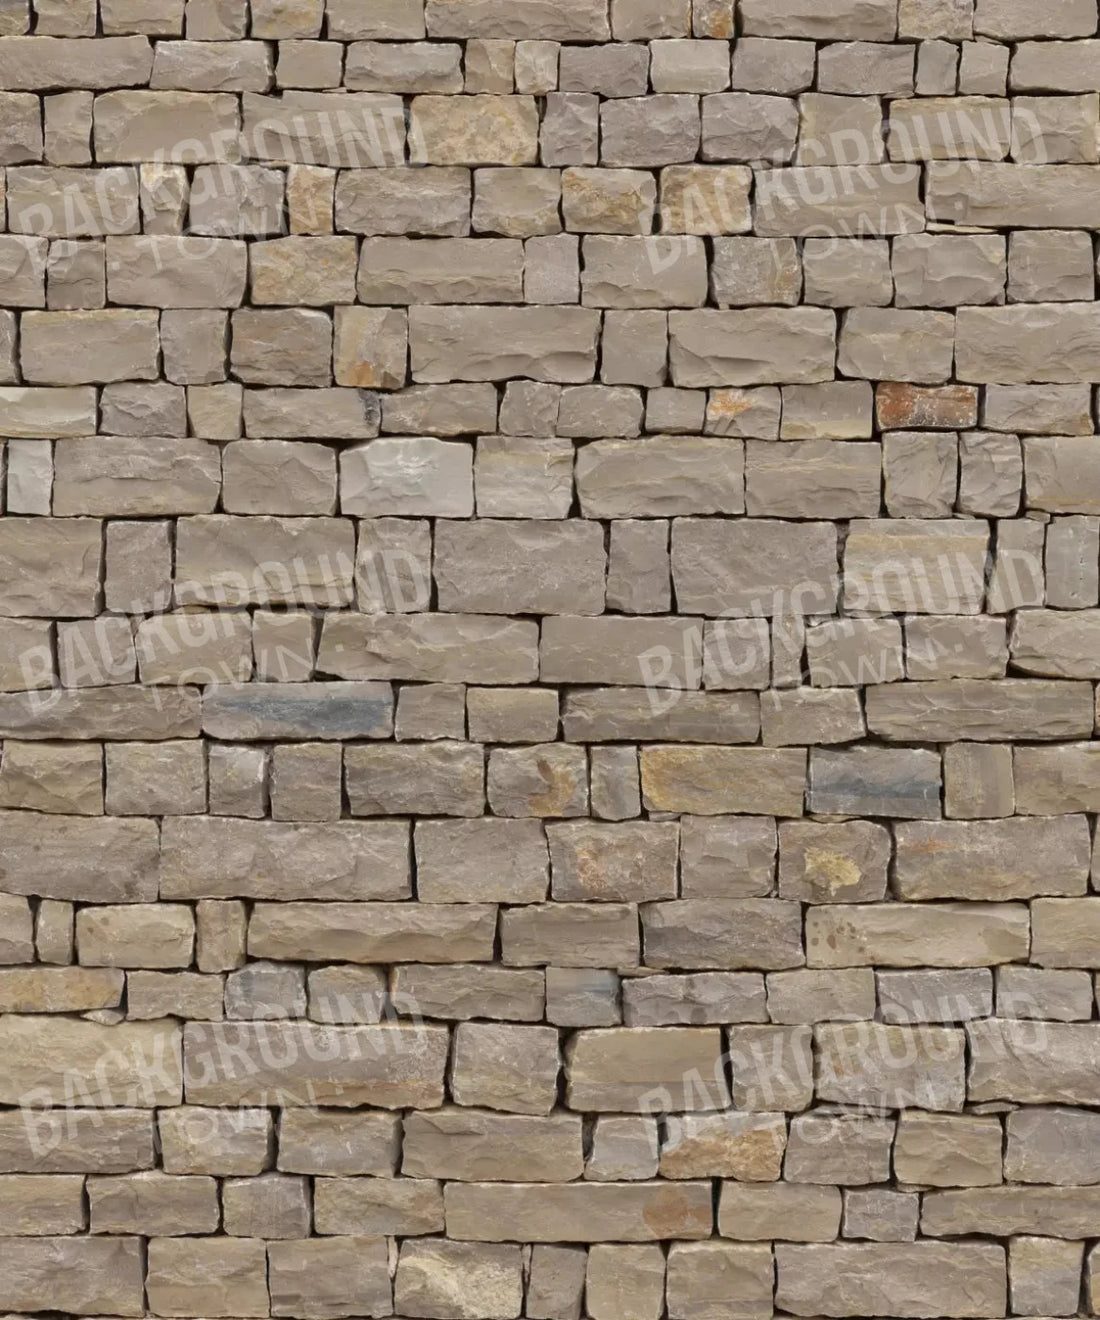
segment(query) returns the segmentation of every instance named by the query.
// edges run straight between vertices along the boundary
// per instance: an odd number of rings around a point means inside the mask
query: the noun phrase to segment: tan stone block
[[[415,97],[412,103],[410,130],[411,158],[413,163],[439,165],[535,165],[537,157],[538,115],[535,99],[528,97],[498,96],[465,97],[458,100],[428,95]]]
[[[896,903],[872,905],[845,905],[812,907],[806,915],[806,960],[810,967],[876,966],[909,967],[963,967],[1020,961],[1026,957],[1029,941],[1028,913],[1025,904],[924,903],[918,906]]]
[[[639,1105],[650,1105],[653,1097],[662,1097],[661,1110],[724,1108],[730,1100],[720,1063],[722,1045],[719,1032],[711,1028],[612,1028],[577,1032],[567,1046],[568,1100],[570,1107],[583,1110],[628,1110]],[[695,1086],[684,1083],[689,1075]]]
[[[99,815],[103,812],[102,751],[97,745],[85,746],[63,743],[23,743],[8,738],[4,744],[3,761],[0,767],[0,806],[60,814]]]
[[[26,1098],[37,1104],[61,1101],[72,1095],[73,1076],[95,1077],[95,1085],[86,1087],[79,1098],[86,1103],[98,1106],[132,1106],[142,1108],[179,1104],[182,1098],[180,1025],[170,1020],[145,1023],[122,1023],[111,1027],[80,1019],[55,1018],[44,1036],[41,1017],[9,1015],[0,1020],[0,1040],[9,1066],[0,1086],[4,1104],[22,1104]]]
[[[527,1115],[496,1114],[470,1109],[447,1109],[430,1113],[414,1113],[405,1119],[402,1173],[414,1177],[432,1176],[463,1181],[552,1182],[567,1181],[579,1176],[583,1168],[580,1117],[556,1113],[546,1118]]]
[[[776,1248],[777,1278],[776,1305],[795,1314],[836,1316],[878,1309],[877,1296],[882,1285],[891,1288],[891,1308],[903,1316],[918,1316],[925,1310],[942,1306],[966,1317],[1002,1315],[1006,1304],[1006,1265],[1003,1247],[988,1243],[914,1243],[842,1243],[801,1246],[782,1244]]]
[[[222,1237],[200,1238],[155,1238],[149,1242],[146,1288],[150,1308],[159,1315],[172,1316],[183,1315],[192,1310],[202,1310],[212,1315],[238,1315],[244,1317],[259,1317],[269,1314],[265,1245],[262,1240]]]
[[[806,762],[804,750],[774,750],[668,746],[643,748],[641,754],[643,792],[647,806],[654,810],[691,812],[696,814],[715,815],[731,811],[757,814],[802,815]]]
[[[369,1175],[391,1176],[396,1172],[400,1151],[400,1117],[380,1112],[350,1112],[345,1110],[288,1108],[280,1115],[278,1168],[292,1172],[336,1176]]]
[[[189,906],[173,904],[124,904],[115,906],[96,906],[81,908],[76,915],[76,936],[78,960],[86,966],[143,967],[164,968],[189,966],[194,939],[194,918]]]
[[[369,1104],[384,1108],[419,1104],[432,1105],[441,1102],[447,1040],[446,1030],[430,1026],[320,1026],[302,1021],[263,1021],[227,1023],[188,1023],[184,1030],[189,1103],[246,1104],[275,1092],[286,1105],[326,1103],[346,1107]],[[281,1063],[276,1067],[271,1061],[277,1054]]]
[[[164,822],[161,891],[164,898],[291,898],[332,899],[401,898],[409,895],[408,828],[400,822],[265,823],[217,817],[199,817],[192,819],[179,818]]]
[[[959,679],[868,687],[866,698],[868,730],[889,741],[909,741],[918,722],[924,739],[945,742],[960,739],[988,742],[1020,740],[1053,741],[1091,734],[1091,689],[1087,683],[1016,679],[993,681]]]
[[[216,1182],[210,1177],[178,1177],[152,1170],[120,1177],[93,1177],[87,1180],[92,1232],[119,1234],[141,1232],[149,1236],[163,1237],[191,1234],[213,1233],[219,1228],[220,1216]]]
[[[6,1110],[0,1118],[0,1172],[69,1173],[124,1173],[152,1167],[154,1162],[153,1139],[153,1116],[148,1110],[71,1108],[70,1109]]]
[[[701,1182],[668,1183],[608,1183],[591,1182],[552,1186],[544,1184],[487,1184],[449,1183],[444,1191],[448,1234],[461,1241],[600,1242],[610,1237],[623,1242],[655,1241],[667,1238],[691,1239],[709,1236],[713,1218],[709,1184]]]
[[[660,1172],[664,1178],[686,1178],[715,1176],[749,1182],[773,1182],[779,1179],[786,1142],[785,1118],[779,1114],[750,1114],[728,1111],[712,1115],[687,1115],[670,1121],[661,1151]]]
[[[897,844],[893,888],[896,895],[905,899],[963,898],[989,900],[1026,899],[1043,893],[1080,894],[1086,889],[1090,860],[1090,836],[1084,816],[1054,816],[996,821],[957,821],[900,823],[895,830]]]
[[[722,1236],[741,1240],[832,1241],[839,1232],[841,1213],[841,1196],[838,1188],[824,1186],[818,1187],[790,1182],[751,1184],[723,1182],[718,1211],[718,1229]]]
[[[268,1279],[271,1297],[271,1313],[276,1316],[300,1316],[307,1320],[324,1320],[349,1309],[364,1315],[388,1313],[393,1305],[386,1244],[381,1238],[348,1236],[272,1243],[268,1250]]]
[[[402,1245],[395,1278],[396,1305],[408,1316],[468,1317],[480,1314],[516,1316],[522,1304],[523,1285],[521,1253],[519,1247],[431,1241],[427,1242],[407,1242]]]
[[[16,1013],[39,1013],[83,1012],[119,1007],[125,978],[122,972],[110,968],[52,967],[38,967],[0,968],[0,1011]],[[17,942],[18,918],[13,911],[8,940],[14,946]],[[29,937],[22,957],[29,961],[32,956]]]
[[[456,1103],[528,1114],[547,1114],[555,1103],[559,1067],[558,1036],[555,1028],[479,1023],[462,1023],[455,1029],[453,1058],[451,1068],[451,1090]]]
[[[495,907],[485,905],[426,904],[259,903],[254,910],[249,930],[249,953],[279,960],[304,959],[310,961],[338,960],[364,963],[489,961],[495,929]]]
[[[7,1305],[27,1312],[44,1305],[75,1314],[111,1313],[120,1316],[138,1316],[144,1313],[142,1251],[139,1237],[47,1237],[8,1237],[1,1239],[3,1264],[0,1276]]]

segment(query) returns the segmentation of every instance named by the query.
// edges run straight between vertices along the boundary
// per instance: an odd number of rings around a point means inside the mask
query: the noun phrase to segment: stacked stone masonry
[[[97,1317],[496,1320],[758,1320],[798,1317],[1066,1317],[1100,1315],[1100,853],[1093,844],[1100,799],[1100,300],[1100,24],[1093,0],[101,0],[0,0],[0,1315]]]

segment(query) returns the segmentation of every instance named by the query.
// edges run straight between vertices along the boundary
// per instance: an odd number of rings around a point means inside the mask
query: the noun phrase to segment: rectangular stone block
[[[696,1239],[710,1236],[713,1216],[709,1184],[702,1182],[581,1183],[567,1185],[468,1183],[448,1183],[444,1193],[447,1233],[456,1239],[473,1241],[572,1242],[601,1242],[609,1239],[625,1242],[647,1242],[665,1238]]]
[[[867,1022],[841,1025],[822,1025],[815,1027],[816,1093],[821,1100],[894,1109],[961,1110],[966,1097],[965,1076],[965,1039],[962,1031],[939,1027],[909,1027]]]
[[[401,679],[414,681],[519,684],[532,681],[538,677],[538,626],[531,621],[481,615],[417,614],[383,616],[343,612],[325,616],[317,665],[321,670],[349,679]]]
[[[27,1311],[44,1305],[76,1315],[95,1315],[108,1312],[123,1317],[144,1315],[142,1245],[139,1237],[104,1238],[100,1237],[46,1237],[33,1238],[11,1237],[0,1239],[0,1282],[9,1305]]]
[[[889,741],[908,741],[918,725],[924,740],[945,742],[962,739],[978,742],[1021,741],[1055,741],[1085,736],[1092,730],[1089,709],[1091,693],[1089,684],[1040,680],[1008,679],[997,681],[959,679],[920,683],[876,686],[866,689],[868,730]]]
[[[1025,960],[1029,943],[1028,911],[1025,905],[948,903],[913,906],[899,902],[870,905],[813,906],[806,915],[806,960],[809,967],[852,967],[881,965],[891,967],[969,967]]]
[[[249,952],[257,957],[288,961],[342,961],[360,963],[414,962],[433,963],[490,961],[496,922],[496,907],[476,904],[258,903],[249,922]]]
[[[338,1107],[376,1106],[381,1108],[428,1107],[441,1103],[448,1042],[447,1029],[436,1026],[320,1026],[300,1020],[226,1023],[189,1023],[184,1026],[183,1044],[188,1103],[220,1105],[267,1103],[274,1097],[283,1106],[328,1104]]]
[[[82,1019],[56,1018],[44,1036],[41,1017],[12,1015],[0,1018],[0,1042],[9,1065],[0,1085],[0,1095],[4,1104],[43,1106],[69,1104],[78,1079],[84,1078],[77,1093],[82,1104],[98,1107],[152,1108],[161,1105],[176,1105],[182,1101],[181,1029],[174,1020],[106,1025]]]
[[[746,386],[776,383],[808,383],[833,379],[836,338],[835,315],[827,309],[809,308],[677,311],[669,314],[670,355],[673,383],[681,387]]]
[[[409,828],[403,821],[306,823],[260,822],[216,816],[166,818],[163,828],[161,862],[161,897],[178,899],[219,898],[350,900],[401,899],[412,895],[409,874]]]
[[[570,307],[509,308],[503,307],[415,307],[410,310],[409,329],[413,381],[422,382],[502,380],[512,376],[528,376],[535,380],[559,383],[582,383],[594,379],[600,312],[590,309]]]
[[[646,965],[659,968],[776,969],[801,966],[806,959],[803,952],[801,914],[796,903],[772,899],[683,899],[647,904],[642,910],[644,958]]]
[[[914,1243],[840,1243],[824,1245],[776,1245],[777,1277],[776,1305],[797,1315],[849,1316],[877,1314],[882,1287],[890,1288],[892,1310],[905,1317],[923,1317],[944,1308],[961,1317],[1003,1316],[1007,1298],[1007,1274],[1004,1247],[990,1243]]]
[[[610,35],[605,4],[600,0],[569,0],[559,5],[549,5],[543,0],[428,0],[425,13],[428,33],[432,38],[502,38],[530,40],[577,41],[607,41]]]
[[[1084,815],[1047,818],[900,823],[896,828],[896,855],[893,888],[899,898],[920,900],[950,898],[993,900],[1028,899],[1047,893],[1066,895],[1086,892],[1091,856],[1089,832]]]
[[[806,750],[667,746],[643,747],[641,754],[642,785],[645,804],[650,810],[684,812],[702,815],[719,815],[726,812],[802,816],[805,790]]]
[[[684,519],[674,523],[671,542],[672,571],[680,610],[715,616],[778,616],[833,612],[838,597],[836,527],[820,522],[799,523],[757,519],[739,521]]]

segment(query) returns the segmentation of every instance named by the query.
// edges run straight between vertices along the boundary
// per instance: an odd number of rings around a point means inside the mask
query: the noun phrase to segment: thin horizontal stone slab
[[[392,734],[394,701],[392,687],[385,682],[333,682],[220,684],[202,693],[202,733],[219,739],[248,741],[337,740],[360,738],[386,738]]]

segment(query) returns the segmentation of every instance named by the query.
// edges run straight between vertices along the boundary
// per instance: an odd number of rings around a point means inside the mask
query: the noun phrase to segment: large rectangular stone
[[[449,1183],[444,1192],[447,1235],[460,1240],[536,1242],[645,1242],[667,1239],[698,1239],[710,1236],[713,1218],[710,1182],[652,1182],[618,1183],[582,1182],[551,1186],[545,1184]]]
[[[741,18],[745,35],[785,38],[797,37],[827,41],[891,41],[897,32],[896,6],[892,0],[835,0],[823,7],[810,0],[741,0]]]
[[[391,237],[365,238],[361,246],[357,285],[358,299],[361,303],[395,305],[523,303],[523,245],[519,240],[486,238],[448,238],[430,239]]]
[[[162,827],[161,897],[180,899],[215,898],[349,900],[405,899],[411,896],[408,823],[399,821],[367,822],[339,821],[312,823],[257,821],[217,816],[168,817]]]
[[[1029,165],[962,161],[930,162],[929,166],[927,203],[930,219],[959,226],[1088,229],[1100,199],[1100,183],[1092,166],[1072,164]],[[1018,311],[1029,321],[1038,304],[999,310]],[[1067,374],[1053,378],[1070,382],[1078,378],[1067,364]],[[1032,351],[1040,355],[1047,346],[1037,343]],[[1050,346],[1052,362],[1057,360],[1057,350]],[[973,324],[968,309],[965,324]],[[959,371],[960,379],[973,379]],[[1092,310],[1086,303],[1080,311]],[[1020,378],[1005,378],[1007,383]]]
[[[325,518],[236,517],[217,514],[181,520],[177,530],[174,591],[177,604],[229,605],[298,603],[325,606],[348,605],[351,601],[355,557],[353,525],[349,519]]]
[[[1070,968],[1092,968],[1100,966],[1100,906],[1091,898],[1059,899],[1037,899],[1032,906],[1032,938],[1031,961],[1043,967]]]
[[[1100,444],[1094,435],[1055,435],[1051,436],[1030,436],[1024,439],[1024,460],[1028,507],[1041,511],[1095,515],[1100,512]],[[1057,587],[1057,540],[1059,529],[1056,523],[1052,529],[1048,551],[1048,604],[1062,604],[1054,597]],[[1083,615],[1075,611],[1067,616],[1071,624]],[[1027,614],[1018,616],[1018,621],[1031,616]],[[1096,616],[1084,615],[1089,621]]]
[[[684,899],[646,904],[642,910],[644,961],[649,967],[734,970],[749,969],[775,970],[802,966],[804,962],[801,909],[797,903],[773,899],[715,899]]]
[[[341,961],[367,964],[407,962],[434,963],[491,962],[496,923],[496,907],[478,904],[296,902],[260,903],[254,908],[249,927],[249,953],[256,957],[287,961]]]
[[[972,1102],[1007,1101],[1022,1104],[1062,1104],[1095,1106],[1100,1104],[1100,1024],[1093,1022],[1072,1023],[1050,1022],[1037,1023],[1016,1019],[990,1019],[969,1024],[966,1028],[970,1042],[970,1071],[967,1096]]]
[[[956,369],[960,380],[1012,384],[1032,382],[1069,383],[1100,380],[1100,303],[1034,303],[1003,307],[959,307],[957,314],[956,345]],[[1094,217],[1100,200],[1100,192],[1090,204],[1089,214]]]
[[[94,113],[94,141],[97,160],[104,163],[171,161],[178,164],[237,161],[240,157],[238,100],[235,95],[179,91],[112,91],[96,98]]]
[[[29,311],[22,314],[20,356],[24,378],[28,382],[67,386],[91,383],[100,384],[131,380],[156,380],[158,373],[158,316],[154,310],[109,309],[84,311]]]
[[[467,1182],[569,1182],[583,1173],[582,1122],[580,1115],[557,1113],[548,1117],[497,1113],[461,1108],[450,1108],[432,1112],[413,1113],[405,1117],[402,1174],[409,1177],[450,1179]]]
[[[1014,619],[1010,642],[1010,654],[1013,666],[1028,673],[1059,678],[1100,678],[1100,609],[1060,610],[1031,609],[1018,611]]]
[[[543,619],[539,652],[539,676],[544,683],[599,683],[646,687],[651,692],[657,689],[690,689],[700,686],[703,633],[701,620],[685,618],[634,618],[618,616],[590,617],[554,614]]]
[[[409,333],[412,375],[415,382],[492,381],[517,376],[555,383],[584,383],[594,379],[601,316],[597,310],[577,307],[503,307],[419,306],[410,308]]]
[[[409,126],[410,159],[413,164],[447,166],[533,166],[538,155],[539,115],[537,102],[533,96],[483,95],[457,97],[421,95],[412,99]]]
[[[1005,1315],[1007,1286],[1006,1256],[1003,1246],[990,1243],[889,1242],[794,1245],[780,1243],[776,1245],[777,1277],[776,1307],[798,1316],[878,1316],[888,1295],[891,1314],[900,1317],[995,1317]]]
[[[680,387],[748,386],[780,382],[801,384],[832,380],[835,374],[836,316],[829,308],[782,308],[674,311],[669,314],[670,358],[673,382]]]
[[[139,517],[211,513],[216,506],[221,492],[221,457],[217,445],[198,439],[97,436],[70,440],[61,445],[55,454],[52,511],[59,516],[84,515]]]
[[[7,196],[8,222],[11,232],[51,237],[77,238],[136,233],[140,226],[138,171],[132,167],[90,169],[24,166],[7,168]]]
[[[55,439],[94,435],[96,428],[96,392],[93,386],[61,387],[56,388],[42,387],[0,386],[0,401],[5,435],[10,438]]]
[[[567,1105],[578,1111],[633,1111],[651,1105],[655,1096],[669,1096],[672,1100],[660,1103],[659,1109],[725,1109],[731,1102],[722,1067],[722,1033],[717,1027],[626,1027],[576,1032],[565,1051],[568,1077]]]
[[[854,237],[916,233],[925,229],[925,205],[920,196],[921,166],[897,164],[886,166],[872,164],[803,166],[756,170],[755,233],[764,236],[793,236],[850,235]],[[872,150],[872,142],[866,139],[858,144],[862,155]]]
[[[427,614],[379,615],[344,612],[325,615],[317,668],[345,679],[397,679],[426,682],[459,682],[520,685],[538,678],[538,624],[532,621],[485,615]]]
[[[45,88],[90,89],[95,90],[147,83],[152,72],[153,48],[146,36],[101,36],[96,39],[94,52],[86,40],[43,36],[18,36],[0,36],[0,89],[40,92]]]
[[[755,743],[760,731],[759,700],[755,692],[721,693],[675,690],[675,700],[670,689],[656,707],[650,698],[652,689],[632,687],[597,687],[566,691],[561,725],[568,742],[664,741],[717,744]]]
[[[896,847],[893,890],[898,898],[913,900],[953,898],[979,900],[1029,899],[1044,894],[1069,895],[1082,894],[1087,890],[1091,856],[1091,838],[1085,815],[999,819],[993,820],[902,822],[895,827]]]
[[[69,1237],[13,1237],[0,1239],[0,1287],[7,1307],[24,1312],[51,1310],[77,1315],[135,1317],[145,1314],[142,1240],[137,1237]]]
[[[509,614],[599,614],[604,610],[606,565],[603,529],[598,524],[575,519],[554,521],[486,519],[481,521],[436,521],[433,568],[439,610],[462,612],[492,611]]]
[[[119,304],[159,308],[232,308],[240,305],[244,297],[247,275],[247,253],[244,241],[206,237],[185,237],[168,234],[147,234],[139,237],[110,237],[106,244],[106,266],[107,286],[110,298]]]
[[[803,814],[806,777],[806,751],[802,748],[755,748],[689,747],[669,745],[642,748],[641,757],[642,788],[646,806],[651,810],[716,815],[727,813],[776,815],[797,817]]]
[[[980,611],[984,600],[986,559],[989,543],[989,523],[975,519],[908,519],[859,520],[852,523],[844,548],[844,601],[850,610],[880,613],[974,614]]]
[[[0,876],[5,892],[71,901],[99,903],[155,902],[158,891],[159,838],[155,822],[148,819],[49,815],[19,811],[0,811],[0,854],[3,858]]]
[[[329,682],[242,684],[220,683],[204,690],[202,701],[202,725],[204,734],[224,740],[261,741],[321,741],[388,737],[392,734],[394,698],[391,685],[380,682]]]
[[[679,610],[720,617],[828,614],[835,610],[838,587],[836,526],[823,522],[789,522],[763,519],[729,520],[684,518],[674,521],[671,542],[671,563]]]
[[[820,1100],[879,1109],[923,1109],[961,1111],[965,1098],[965,1039],[962,1031],[942,1027],[886,1025],[875,1022],[860,1022],[841,1025],[822,1024],[814,1028],[815,1048],[816,1094]]]
[[[141,740],[150,741],[199,736],[199,708],[198,689],[173,687],[148,688],[131,684],[91,688],[0,694],[0,736],[27,739],[54,739]],[[36,665],[31,673],[40,672]]]
[[[300,1020],[223,1023],[187,1023],[184,1028],[184,1062],[188,1104],[234,1105],[255,1103],[313,1107],[320,1104],[341,1107],[373,1106],[382,1108],[433,1107],[442,1103],[449,1039],[446,1027],[427,1025],[330,1026]]]
[[[872,686],[865,691],[868,731],[888,741],[951,742],[961,740],[984,742],[1013,741],[1054,741],[1091,736],[1093,721],[1091,684],[1087,683],[1020,679],[988,680],[960,679]]]
[[[1032,1187],[1004,1186],[928,1192],[922,1200],[921,1233],[929,1237],[979,1235],[1009,1238],[1041,1232],[1044,1237],[1077,1239],[1090,1236],[1100,1213],[1100,1187]]]
[[[472,38],[540,39],[560,42],[607,41],[610,35],[605,0],[428,0],[425,13],[428,35],[434,39],[444,37],[463,39]]]
[[[148,1109],[59,1108],[52,1109],[13,1109],[0,1111],[0,1174],[33,1171],[42,1174],[70,1174],[74,1173],[119,1174],[152,1168],[154,1163],[154,1114]]]
[[[0,1104],[38,1107],[77,1104],[99,1108],[148,1108],[177,1105],[182,1102],[181,1035],[179,1023],[171,1019],[139,1023],[125,1022],[110,1026],[82,1019],[55,1017],[45,1033],[40,1015],[8,1015],[0,1017],[0,1049],[6,1065],[0,1080]]]
[[[867,905],[824,905],[810,908],[806,915],[806,963],[811,967],[968,967],[1023,961],[1029,956],[1029,912],[1024,904],[944,903],[905,904],[892,902]]]
[[[384,93],[299,91],[287,89],[277,98],[246,92],[241,98],[242,142],[246,154],[255,160],[277,164],[300,163],[323,167],[374,171],[404,163],[406,137],[405,114],[401,97]]]
[[[8,517],[0,521],[0,615],[15,617],[89,617],[97,614],[102,568],[102,522],[89,518]]]

